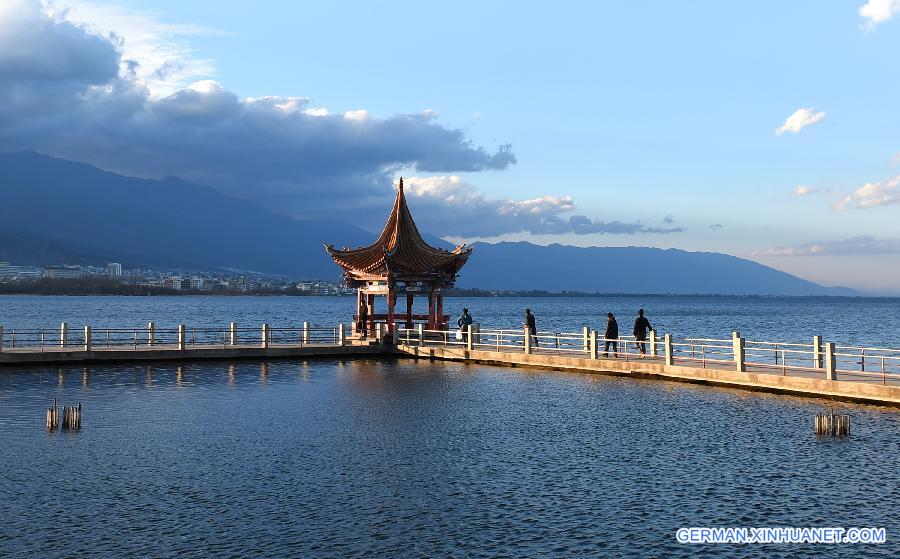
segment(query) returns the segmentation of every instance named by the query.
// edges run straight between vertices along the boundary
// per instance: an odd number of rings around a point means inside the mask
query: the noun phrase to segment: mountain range
[[[0,259],[21,265],[98,264],[119,260],[127,267],[168,267],[198,270],[230,269],[311,279],[338,279],[338,270],[321,247],[326,242],[341,246],[361,246],[370,243],[378,235],[350,223],[331,219],[301,220],[271,212],[251,202],[226,196],[214,189],[173,178],[154,180],[126,177],[83,164],[29,152],[0,154]],[[724,254],[638,247],[576,247],[561,245],[540,246],[525,242],[478,243],[457,284],[461,287],[509,290],[577,291],[609,293],[735,294],[787,295],[853,295],[853,290],[824,287],[752,261]],[[449,244],[433,235],[424,235],[429,242],[445,247]]]

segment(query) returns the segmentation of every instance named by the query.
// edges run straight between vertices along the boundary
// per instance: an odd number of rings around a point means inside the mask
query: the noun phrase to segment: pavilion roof
[[[401,177],[395,202],[382,233],[374,243],[368,246],[355,249],[336,249],[331,245],[325,245],[326,251],[341,268],[348,279],[370,278],[374,276],[410,276],[441,277],[452,282],[458,272],[466,262],[472,251],[472,247],[463,244],[456,247],[451,251],[430,246],[422,238],[408,208]]]

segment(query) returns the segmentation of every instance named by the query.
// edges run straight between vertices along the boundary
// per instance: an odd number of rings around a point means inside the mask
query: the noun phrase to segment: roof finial
[[[403,189],[403,180],[402,175],[399,180],[399,189],[402,193]]]

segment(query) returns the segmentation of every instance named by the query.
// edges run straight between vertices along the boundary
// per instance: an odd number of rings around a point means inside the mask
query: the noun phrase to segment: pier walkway
[[[631,337],[618,338],[617,352],[604,353],[608,341],[586,327],[576,333],[542,332],[526,337],[524,330],[482,329],[474,324],[466,331],[397,328],[395,344],[386,343],[383,324],[367,339],[346,331],[343,323],[332,327],[318,327],[305,323],[300,327],[276,328],[266,324],[251,329],[232,323],[226,328],[190,328],[184,325],[166,329],[150,323],[143,329],[82,327],[73,330],[63,322],[57,330],[0,330],[0,365],[59,365],[101,362],[171,361],[324,357],[348,358],[387,356],[418,359],[449,360],[498,365],[576,371],[641,378],[653,378],[900,406],[900,350],[837,345],[816,337],[807,344],[747,340],[735,331],[730,339],[675,339],[669,335],[657,337],[654,332],[644,344],[645,354],[640,354],[638,341]]]

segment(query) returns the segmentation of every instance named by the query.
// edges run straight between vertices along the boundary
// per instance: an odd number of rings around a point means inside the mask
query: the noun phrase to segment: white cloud
[[[370,114],[367,110],[363,109],[357,110],[349,110],[344,113],[343,118],[348,121],[359,123],[367,122],[370,118]]]
[[[892,164],[900,164],[900,151],[892,156],[891,161]]]
[[[900,175],[880,182],[873,182],[867,183],[845,196],[834,205],[834,209],[842,211],[852,207],[859,209],[866,209],[881,206],[891,205],[900,203]]]
[[[405,177],[404,182],[408,196],[415,200],[417,216],[435,230],[439,230],[448,235],[463,238],[493,237],[504,234],[526,232],[536,234],[605,234],[676,233],[684,230],[678,227],[661,228],[647,227],[638,222],[605,221],[595,220],[582,215],[567,215],[577,209],[572,197],[547,195],[525,200],[499,199],[489,199],[457,175],[445,176]]]
[[[318,117],[324,117],[329,115],[328,109],[319,107],[321,108],[312,108],[304,110],[303,113],[309,116]]]
[[[223,31],[203,26],[168,23],[157,13],[129,9],[117,6],[84,0],[47,0],[46,10],[52,16],[83,27],[100,36],[115,36],[121,55],[122,71],[130,73],[149,89],[151,96],[156,98],[171,94],[193,82],[215,76],[217,72],[214,61],[201,55],[198,50],[191,46],[189,40],[195,36],[227,34]]]
[[[776,256],[783,257],[839,255],[882,254],[893,254],[900,253],[900,239],[886,238],[878,238],[871,236],[859,236],[843,240],[818,242],[792,246],[776,247],[756,251],[751,254],[755,257]]]
[[[866,20],[863,28],[870,30],[876,25],[890,20],[895,13],[900,10],[900,0],[868,0],[858,11],[860,16]]]
[[[805,127],[818,123],[825,119],[826,113],[821,111],[817,111],[812,108],[800,108],[788,117],[782,125],[775,130],[775,134],[780,136],[786,132],[797,133]]]
[[[801,185],[796,187],[793,192],[795,196],[805,196],[819,192],[819,189]]]

